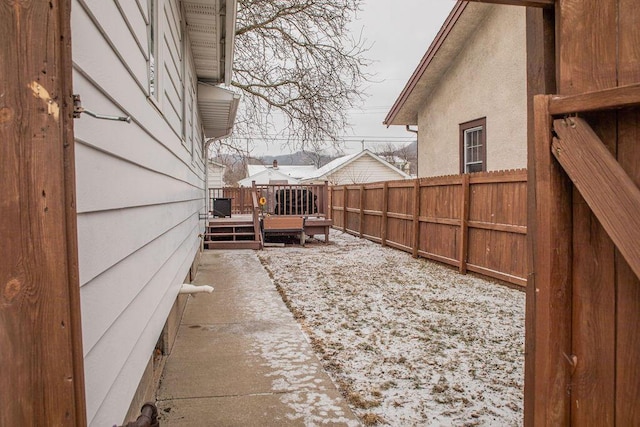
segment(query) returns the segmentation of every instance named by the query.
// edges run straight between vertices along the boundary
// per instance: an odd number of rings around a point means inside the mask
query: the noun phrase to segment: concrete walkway
[[[166,363],[157,398],[161,425],[172,426],[287,426],[338,425],[356,426],[360,424],[324,370],[292,315],[286,307],[254,251],[205,251],[194,284],[200,285],[211,284],[215,289],[212,294],[200,294],[189,299],[173,350]]]

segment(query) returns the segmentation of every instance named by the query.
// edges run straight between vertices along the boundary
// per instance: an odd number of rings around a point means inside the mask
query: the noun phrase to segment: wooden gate
[[[528,85],[529,101],[529,191],[530,285],[527,301],[527,349],[525,383],[525,425],[638,425],[640,414],[640,335],[637,330],[640,319],[640,96],[640,6],[637,0],[475,0],[491,3],[532,6],[527,12]]]
[[[534,313],[535,353],[530,365],[535,375],[533,406],[527,409],[534,412],[536,424],[611,425],[632,425],[640,421],[640,335],[635,327],[640,319],[640,178],[640,110],[636,107],[640,102],[640,13],[637,2],[624,0],[559,0],[556,6],[556,85],[558,96],[538,96],[534,102],[535,132],[535,165],[536,229],[534,245],[536,296]]]

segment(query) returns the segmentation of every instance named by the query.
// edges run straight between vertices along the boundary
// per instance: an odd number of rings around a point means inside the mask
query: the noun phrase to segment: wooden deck
[[[261,249],[262,245],[262,241],[260,237],[255,235],[252,215],[246,214],[234,214],[230,217],[223,217],[209,218],[206,231],[203,235],[204,241],[204,249]],[[323,235],[325,243],[329,242],[329,229],[333,224],[333,220],[322,217],[289,216],[290,218],[303,219],[304,236],[314,237],[317,235]],[[287,218],[284,216],[274,216],[269,218]],[[270,232],[277,232],[277,230],[270,230]],[[299,227],[295,231],[299,233]],[[304,242],[302,235],[301,242]]]

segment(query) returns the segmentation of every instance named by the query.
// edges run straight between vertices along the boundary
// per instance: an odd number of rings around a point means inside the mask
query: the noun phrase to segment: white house
[[[526,168],[527,115],[526,38],[525,7],[494,5],[472,2],[458,1],[385,119],[385,125],[418,126],[418,177],[455,174],[468,172]]]
[[[207,165],[207,188],[222,188],[226,185],[224,181],[224,175],[226,171],[226,165],[214,161],[209,158]]]
[[[314,172],[317,168],[313,165],[279,165],[276,159],[271,166],[259,165],[247,165],[247,177],[237,182],[239,186],[250,187],[254,181],[258,184],[267,184],[271,183],[284,184],[299,184],[303,178]]]
[[[327,181],[332,185],[344,185],[404,179],[411,178],[408,174],[399,169],[379,156],[365,149],[363,151],[338,158],[332,161],[308,175],[302,181],[303,184],[320,183]]]
[[[123,423],[132,404],[132,415],[139,411],[136,395],[143,399],[153,372],[153,357],[156,344],[164,337],[164,348],[170,345],[171,335],[163,334],[182,283],[189,280],[190,271],[200,249],[198,234],[204,230],[202,215],[206,213],[206,140],[230,135],[238,102],[238,95],[215,85],[230,83],[236,8],[236,0],[73,0],[71,19],[74,93],[79,94],[85,108],[103,114],[131,117],[131,122],[100,120],[84,114],[75,121],[78,241],[87,414],[89,425],[108,426]]]

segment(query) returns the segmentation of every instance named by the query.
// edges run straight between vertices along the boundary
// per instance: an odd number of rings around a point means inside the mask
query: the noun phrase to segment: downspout
[[[406,131],[409,132],[413,133],[418,134],[418,129],[414,130],[410,128],[410,125],[406,125]]]
[[[419,143],[417,135],[418,135],[418,131],[416,128],[415,130],[410,128],[410,125],[406,125],[405,129],[408,132],[416,134],[416,176],[417,176],[419,164]]]

